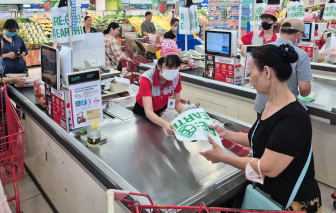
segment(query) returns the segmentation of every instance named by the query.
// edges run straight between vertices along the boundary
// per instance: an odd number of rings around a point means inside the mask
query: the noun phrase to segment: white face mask
[[[246,165],[245,172],[246,179],[251,181],[252,182],[259,183],[263,185],[265,176],[261,174],[260,165],[260,158],[258,161],[258,166],[259,174],[256,173],[252,167],[251,164],[252,161],[256,159],[255,158],[253,159]]]
[[[170,81],[176,78],[179,72],[179,69],[173,70],[168,70],[162,69],[162,73],[161,74],[166,80]]]
[[[176,32],[178,27],[172,27],[172,29],[175,33]]]

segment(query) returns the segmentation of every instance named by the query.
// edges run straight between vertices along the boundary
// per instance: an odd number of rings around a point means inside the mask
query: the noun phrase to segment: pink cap
[[[276,14],[277,6],[275,5],[267,5],[263,12],[263,14],[268,14],[276,17],[278,15]]]
[[[304,20],[302,21],[306,21],[313,22],[314,20],[314,15],[310,13],[305,13]]]
[[[163,39],[161,46],[160,56],[163,57],[169,55],[175,55],[180,56],[180,54],[178,48],[178,47],[175,41],[171,39]]]

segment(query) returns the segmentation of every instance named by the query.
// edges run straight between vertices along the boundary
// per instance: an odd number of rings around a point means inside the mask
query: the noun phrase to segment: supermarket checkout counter
[[[336,168],[336,143],[334,143],[336,135],[336,66],[325,64],[311,63],[314,79],[312,82],[312,91],[309,96],[316,100],[310,103],[304,102],[308,109],[311,118],[313,129],[313,144],[316,176],[316,180],[336,188],[336,175],[333,168]],[[252,124],[256,121],[257,115],[253,108],[256,90],[246,86],[247,82],[243,86],[239,86],[213,80],[204,78],[203,75],[204,67],[192,70],[181,71],[182,83],[181,99],[185,99],[202,107],[247,123]],[[145,72],[155,64],[140,64],[140,69]]]
[[[167,136],[162,128],[154,124],[145,118],[134,115],[131,111],[113,103],[106,105],[104,112],[104,121],[100,125],[102,136],[107,139],[96,149],[88,149],[85,143],[73,137],[54,122],[35,103],[33,88],[16,88],[9,86],[9,96],[21,109],[21,120],[25,130],[25,163],[29,172],[51,201],[58,212],[106,212],[105,190],[110,188],[150,194],[155,204],[164,205],[199,205],[202,200],[209,206],[217,206],[224,203],[245,189],[246,183],[244,173],[228,165],[220,164],[212,164],[199,154],[200,151],[209,150],[211,146],[208,142],[186,143],[176,141],[173,136]],[[229,129],[236,131],[242,131],[249,129],[251,125],[214,112],[208,111],[209,115],[223,123]],[[123,203],[116,202],[116,212],[120,213],[129,212]],[[141,203],[146,204],[146,200],[138,199]],[[227,154],[234,155],[230,151],[224,150]]]

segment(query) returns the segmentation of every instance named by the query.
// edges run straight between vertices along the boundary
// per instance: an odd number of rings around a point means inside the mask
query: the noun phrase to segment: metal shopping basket
[[[134,213],[139,213],[143,210],[151,210],[148,212],[158,213],[167,212],[173,212],[178,213],[176,212],[191,213],[248,213],[281,213],[278,211],[265,211],[249,210],[231,209],[219,207],[208,207],[202,202],[200,206],[177,206],[159,205],[155,205],[149,195],[143,194],[124,191],[118,190],[113,190],[111,189],[106,192],[108,207],[108,213],[114,213],[114,206],[115,200],[127,203],[128,208]],[[133,202],[125,198],[127,195],[131,195],[140,197],[148,199],[151,205],[142,205],[139,201],[135,200]],[[293,212],[287,212],[290,213],[295,213]],[[281,211],[282,213],[286,211]],[[298,213],[300,212],[295,212]]]
[[[133,62],[126,62],[127,66],[127,72],[122,76],[125,78],[129,79],[131,83],[136,82],[139,84],[139,80],[142,73],[140,71],[139,73],[138,65],[141,63],[151,63],[152,61],[146,58],[145,57],[133,52],[128,46],[125,46],[125,49],[127,56],[133,60]]]
[[[16,200],[16,212],[21,213],[19,195],[17,181],[24,177],[25,170],[24,167],[24,147],[23,143],[24,137],[24,129],[22,126],[16,111],[11,101],[8,96],[7,92],[7,88],[6,84],[0,84],[0,178],[3,185],[13,183],[15,195],[12,197],[7,199],[8,202]]]

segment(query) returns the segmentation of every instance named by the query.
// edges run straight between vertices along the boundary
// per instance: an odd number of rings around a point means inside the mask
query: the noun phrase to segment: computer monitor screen
[[[231,55],[231,36],[232,38],[231,32],[211,31],[206,31],[205,38],[206,42],[205,43],[205,53],[208,54],[219,55],[227,57],[230,57]]]
[[[315,22],[306,22],[304,23],[305,25],[305,32],[307,36],[302,38],[302,41],[314,41],[315,35]]]
[[[41,45],[41,59],[42,79],[43,81],[48,84],[52,87],[56,89],[60,89],[60,69],[59,64],[60,66],[59,59],[59,53],[57,49],[45,45]]]

